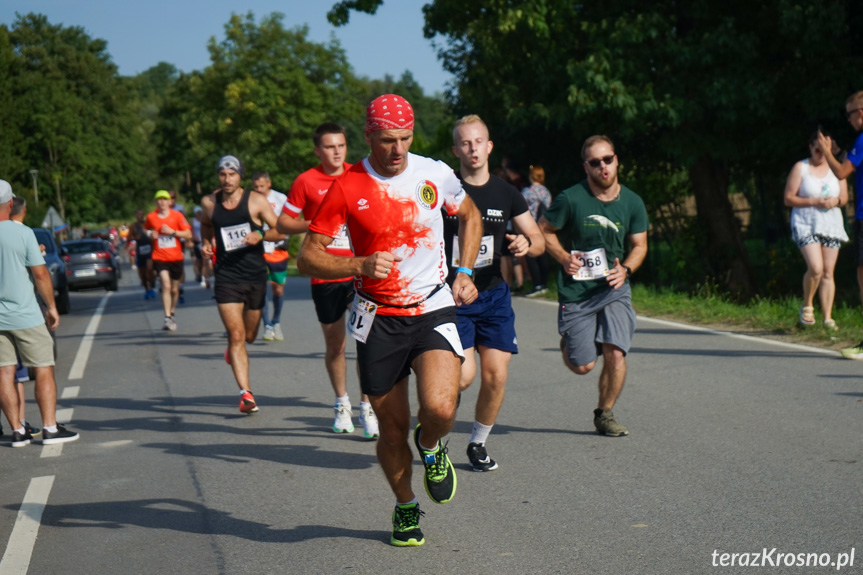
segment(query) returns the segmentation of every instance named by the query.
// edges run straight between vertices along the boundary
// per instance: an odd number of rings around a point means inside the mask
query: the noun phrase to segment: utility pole
[[[37,207],[39,203],[38,196],[38,188],[37,183],[38,169],[31,169],[29,172],[32,177],[33,181],[35,198],[35,204]]]

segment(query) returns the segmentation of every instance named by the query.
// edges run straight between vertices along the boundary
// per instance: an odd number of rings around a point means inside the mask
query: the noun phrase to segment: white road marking
[[[40,454],[40,458],[44,458],[57,457],[61,455],[64,443],[56,444],[43,445],[42,450]]]
[[[82,379],[91,350],[93,341],[108,299],[113,292],[108,292],[102,299],[99,304],[86,329],[78,350],[69,373],[68,380],[75,380]]]
[[[18,513],[5,553],[0,561],[0,575],[26,575],[39,529],[42,515],[52,487],[55,476],[46,476],[32,478]]]
[[[80,386],[69,386],[64,388],[61,394],[60,399],[66,399],[77,398],[80,392]]]

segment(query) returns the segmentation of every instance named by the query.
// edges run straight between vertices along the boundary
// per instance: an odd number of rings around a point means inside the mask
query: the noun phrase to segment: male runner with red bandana
[[[410,430],[411,414],[408,392],[408,377],[412,369],[417,379],[418,421],[412,437],[425,466],[424,483],[429,497],[438,504],[450,501],[456,492],[456,475],[441,439],[454,424],[460,369],[463,353],[456,328],[455,305],[470,304],[478,295],[471,278],[481,235],[481,216],[447,164],[408,153],[413,139],[414,114],[410,104],[400,96],[389,94],[376,98],[367,108],[365,138],[371,149],[369,157],[354,166],[332,184],[311,226],[297,262],[301,273],[326,280],[354,276],[356,293],[347,327],[356,340],[361,389],[368,395],[380,425],[377,457],[396,497],[391,545],[416,546],[425,543],[419,525],[420,509],[411,485],[412,454],[406,438]],[[459,218],[459,238],[462,260],[451,289],[446,282],[442,207]],[[355,256],[349,257],[334,255],[326,248],[339,234],[346,225]]]

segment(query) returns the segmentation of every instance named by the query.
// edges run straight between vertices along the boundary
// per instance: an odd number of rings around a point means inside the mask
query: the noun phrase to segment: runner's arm
[[[294,217],[284,212],[279,215],[276,227],[278,231],[284,234],[294,235],[308,232],[310,221]]]
[[[314,232],[308,232],[297,259],[298,270],[304,275],[321,279],[338,279],[353,276],[363,275],[374,278],[381,279],[386,278],[394,263],[403,259],[388,252],[376,252],[366,257],[356,257],[338,256],[327,252],[326,248],[333,241],[332,237]]]
[[[642,264],[646,256],[648,247],[647,232],[642,232],[629,235],[630,245],[630,251],[621,264],[618,258],[615,257],[614,266],[607,278],[608,284],[616,290],[623,285],[628,275],[633,274]],[[625,269],[629,267],[629,272]]]
[[[212,242],[214,235],[214,230],[211,217],[214,207],[214,199],[212,195],[207,195],[202,198],[201,203],[201,207],[203,208],[201,220],[201,232],[202,244],[201,249],[204,256],[208,258],[212,257],[215,248]]]
[[[480,245],[482,236],[482,225],[481,214],[470,197],[466,195],[457,212],[459,223],[459,245],[461,257],[461,267],[473,269]],[[478,293],[472,277],[464,273],[457,273],[452,286],[453,297],[456,305],[469,304],[475,300]]]
[[[567,274],[572,275],[576,274],[582,265],[581,261],[575,254],[571,254],[564,249],[559,240],[556,234],[557,229],[543,216],[540,220],[539,227],[545,239],[546,250],[564,269]]]
[[[518,231],[525,241],[521,242],[518,237],[511,234],[507,234],[507,239],[511,242],[508,248],[516,257],[528,256],[537,257],[543,254],[545,250],[545,242],[544,237],[529,211],[512,218],[515,229]]]

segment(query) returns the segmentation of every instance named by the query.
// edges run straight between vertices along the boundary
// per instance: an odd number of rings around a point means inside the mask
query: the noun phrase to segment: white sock
[[[361,401],[360,405],[359,405],[361,410],[364,409],[369,408],[370,410],[371,406],[370,402],[367,402]]]
[[[250,390],[246,390],[242,389],[239,391],[239,395],[241,396],[248,391],[250,394],[251,392]]]
[[[484,445],[492,429],[493,425],[485,425],[477,421],[474,421],[471,437],[468,443],[478,443]]]
[[[428,447],[422,443],[422,439],[418,442],[421,449],[428,452],[432,452],[437,450],[439,445],[439,441],[435,443],[436,444],[432,447]],[[420,437],[421,438],[421,434]]]
[[[343,405],[350,406],[350,402],[349,397],[346,393],[346,395],[339,397],[336,398],[336,404],[339,405],[339,404]]]
[[[412,500],[406,503],[401,503],[397,501],[397,505],[402,506],[410,505],[419,503],[418,502],[418,498],[415,496]]]
[[[26,429],[23,426],[19,429],[16,429],[12,431],[19,433],[21,435],[25,434],[26,433]]]
[[[44,426],[42,431],[46,431],[50,433],[56,433],[58,430],[56,424],[53,426]],[[23,432],[23,427],[22,430]]]

